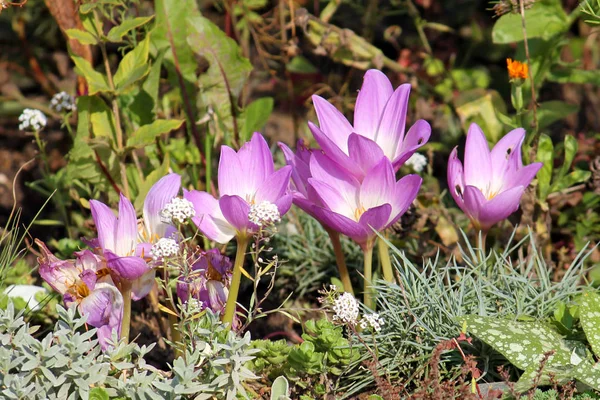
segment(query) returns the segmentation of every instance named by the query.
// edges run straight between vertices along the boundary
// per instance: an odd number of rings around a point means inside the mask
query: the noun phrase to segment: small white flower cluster
[[[332,319],[346,323],[354,325],[358,319],[359,311],[359,305],[357,301],[353,295],[347,292],[345,292],[338,296],[335,300],[333,306],[333,310],[335,314]]]
[[[264,201],[260,203],[252,205],[248,216],[250,221],[251,222],[259,226],[268,226],[277,223],[281,220],[279,211],[276,205],[268,201]]]
[[[195,209],[192,203],[186,199],[175,197],[161,210],[160,214],[162,222],[171,223],[177,223],[182,224],[186,223],[188,219],[194,217],[196,214]]]
[[[153,260],[157,261],[166,258],[174,256],[178,254],[180,249],[178,243],[174,239],[168,238],[161,238],[158,242],[153,245],[151,251]]]
[[[384,324],[384,318],[380,317],[378,313],[374,313],[369,315],[365,314],[362,319],[361,319],[359,324],[362,329],[367,329],[368,327],[372,328],[375,332],[379,332]]]
[[[426,167],[428,162],[427,158],[423,155],[419,153],[415,153],[406,161],[406,165],[412,167],[415,172],[421,172]]]
[[[67,112],[72,111],[76,109],[75,98],[67,93],[63,91],[63,92],[58,93],[53,96],[50,103],[50,107],[57,112],[61,113],[62,112]]]
[[[27,108],[23,110],[22,114],[20,115],[18,119],[20,123],[18,128],[21,130],[28,130],[39,131],[44,128],[47,124],[47,118],[40,110]]]
[[[188,313],[193,314],[195,314],[200,312],[204,309],[204,305],[203,302],[195,298],[190,298],[187,302],[187,309]]]

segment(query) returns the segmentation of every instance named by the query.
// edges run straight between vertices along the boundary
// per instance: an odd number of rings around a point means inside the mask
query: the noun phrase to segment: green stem
[[[210,133],[207,128],[206,134],[204,140],[204,153],[206,162],[205,167],[205,177],[206,191],[210,193],[211,184],[212,178],[212,138]]]
[[[339,273],[344,287],[344,291],[354,295],[352,284],[350,278],[349,272],[346,264],[344,255],[341,244],[340,239],[339,233],[326,228],[331,240],[335,255]]]
[[[123,315],[121,329],[121,338],[124,338],[126,342],[129,342],[130,327],[131,313],[131,289],[132,287],[130,281],[123,280],[121,287],[121,292],[123,299]]]
[[[479,248],[480,262],[482,265],[485,261],[486,251],[486,240],[488,231],[479,231],[477,237],[478,239],[481,238],[479,245]]]
[[[394,282],[394,276],[389,253],[389,248],[386,242],[382,238],[378,238],[378,250],[379,258],[381,262],[383,275],[385,280],[389,282]]]
[[[367,245],[364,249],[364,280],[365,278],[364,287],[364,305],[373,311],[373,303],[371,283],[372,279],[372,269],[373,243]]]
[[[246,253],[246,249],[249,241],[247,236],[237,236],[237,245],[236,256],[233,268],[233,275],[225,310],[222,320],[224,323],[228,323],[231,328],[235,314],[239,289],[241,281],[241,269],[243,266]]]

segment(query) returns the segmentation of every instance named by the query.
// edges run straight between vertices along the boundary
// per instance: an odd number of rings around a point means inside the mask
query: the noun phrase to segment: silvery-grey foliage
[[[115,347],[102,354],[95,335],[95,329],[84,330],[85,318],[77,315],[76,308],[65,309],[61,306],[56,307],[59,319],[53,330],[39,340],[33,336],[39,327],[33,327],[26,323],[22,315],[16,313],[13,305],[10,301],[8,307],[0,312],[0,397],[8,399],[69,399],[88,399],[94,391],[102,391],[106,396],[133,399],[194,399],[247,397],[243,384],[246,380],[256,378],[244,365],[256,350],[249,348],[250,334],[241,338],[231,331],[227,331],[216,316],[209,313],[197,320],[202,321],[204,328],[197,331],[187,347],[184,356],[176,358],[170,371],[161,371],[145,363],[144,357],[154,346],[140,346],[134,343],[127,344],[114,338]]]

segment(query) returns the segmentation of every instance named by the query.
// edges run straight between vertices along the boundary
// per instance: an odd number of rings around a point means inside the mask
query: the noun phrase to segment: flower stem
[[[378,238],[378,250],[379,258],[381,262],[383,275],[385,280],[389,282],[394,282],[393,270],[391,265],[391,261],[389,253],[389,248],[386,242],[382,238]]]
[[[120,336],[125,339],[126,342],[129,342],[130,325],[131,315],[131,290],[132,286],[129,281],[124,280],[121,285],[121,292],[123,299],[123,317],[122,319]]]
[[[237,236],[237,244],[236,257],[234,262],[232,282],[230,287],[225,310],[222,320],[224,323],[228,323],[231,328],[235,314],[239,289],[241,281],[241,269],[243,266],[246,253],[246,249],[249,241],[246,236]]]
[[[488,231],[487,230],[485,231],[479,231],[479,233],[477,236],[478,239],[480,239],[479,247],[480,263],[484,263],[485,262],[486,250],[486,240]]]
[[[350,278],[349,272],[345,261],[345,257],[341,245],[339,233],[331,230],[330,229],[326,229],[330,237],[334,251],[339,272],[344,287],[344,291],[354,295],[352,284]]]
[[[373,304],[371,283],[372,279],[372,266],[373,246],[372,244],[365,246],[364,253],[364,280],[365,278],[364,287],[364,303],[369,309],[373,309]]]

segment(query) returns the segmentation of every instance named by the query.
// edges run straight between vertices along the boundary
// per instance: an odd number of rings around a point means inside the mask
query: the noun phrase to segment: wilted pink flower
[[[218,174],[218,183],[220,196],[218,200],[208,193],[194,190],[184,193],[184,198],[193,203],[197,215],[192,219],[200,230],[210,239],[220,243],[228,243],[233,237],[250,235],[258,230],[261,218],[274,222],[288,211],[292,202],[292,197],[287,191],[291,172],[291,168],[287,166],[275,171],[272,155],[266,142],[260,133],[255,133],[250,141],[244,144],[237,153],[230,147],[222,146]]]
[[[477,229],[485,231],[498,222],[506,218],[518,209],[520,201],[525,189],[533,179],[541,167],[543,163],[533,163],[523,167],[521,152],[521,148],[525,135],[525,130],[521,128],[512,130],[499,141],[490,152],[486,138],[480,127],[473,123],[469,129],[466,141],[464,171],[462,164],[457,155],[457,147],[453,150],[449,158],[447,178],[450,192],[458,205],[467,215]]]
[[[61,294],[66,305],[77,304],[80,314],[87,317],[87,323],[94,327],[98,328],[97,334],[101,347],[105,350],[108,346],[107,340],[111,339],[113,330],[120,334],[123,311],[123,297],[114,284],[109,271],[101,258],[87,250],[76,253],[76,260],[60,260],[50,252],[43,242],[36,240],[42,255],[38,260],[40,276],[55,290]]]
[[[319,198],[323,205],[315,205],[311,208],[315,216],[327,226],[353,239],[364,249],[370,249],[376,236],[376,231],[381,231],[393,224],[405,213],[418,194],[422,180],[418,175],[408,175],[397,181],[391,162],[385,156],[372,168],[368,171],[361,182],[326,156],[319,153],[313,153],[310,162],[310,170],[312,177],[307,180],[309,184]]]
[[[406,118],[410,88],[409,84],[400,85],[395,91],[387,77],[379,70],[368,70],[364,77],[364,81],[356,102],[354,114],[354,127],[349,123],[342,113],[326,100],[318,96],[313,95],[313,101],[319,122],[319,128],[309,121],[309,126],[316,140],[326,154],[361,181],[368,171],[378,163],[381,157],[387,157],[392,163],[395,172],[409,159],[416,150],[428,141],[431,131],[430,125],[425,120],[419,120],[405,133]]]

